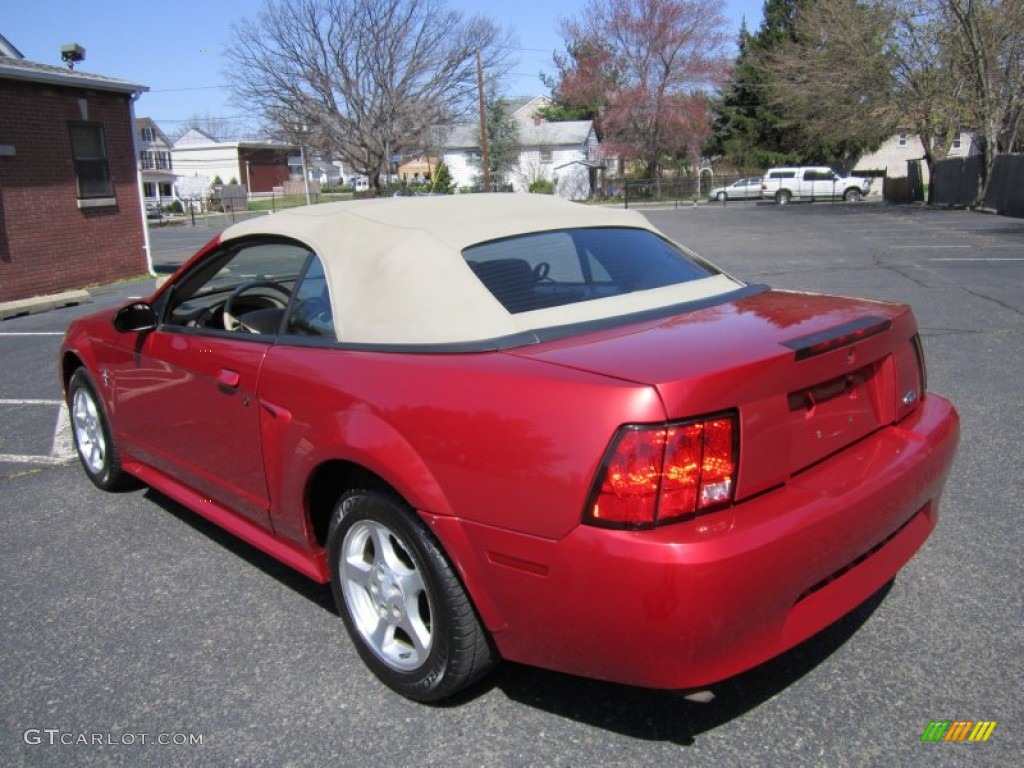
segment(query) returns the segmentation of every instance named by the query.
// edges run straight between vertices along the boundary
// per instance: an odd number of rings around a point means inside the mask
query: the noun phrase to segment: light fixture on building
[[[70,70],[74,69],[75,64],[85,59],[86,49],[76,43],[70,43],[61,46],[61,58],[67,65]]]

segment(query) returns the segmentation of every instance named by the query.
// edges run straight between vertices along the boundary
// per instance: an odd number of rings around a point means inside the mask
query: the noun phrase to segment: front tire
[[[78,368],[71,377],[68,388],[68,403],[73,439],[79,459],[86,474],[93,484],[103,490],[111,491],[128,487],[132,480],[122,470],[118,451],[114,442],[103,404],[89,375],[85,368]]]
[[[407,506],[391,495],[373,490],[352,490],[343,495],[335,508],[327,543],[332,589],[338,610],[362,660],[383,683],[404,697],[423,702],[439,701],[461,691],[486,674],[497,658],[463,585],[432,534]]]
[[[845,192],[844,196],[844,200],[848,202],[860,202],[862,199],[862,192],[858,189],[850,189]]]
[[[722,191],[717,194],[717,200],[720,202],[724,203],[727,201],[727,197],[728,197],[726,192]]]

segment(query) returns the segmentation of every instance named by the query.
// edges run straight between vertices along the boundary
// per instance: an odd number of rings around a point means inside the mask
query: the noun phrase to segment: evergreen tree
[[[451,194],[454,186],[450,170],[444,161],[440,161],[436,167],[432,182],[430,186],[430,192],[436,194]]]
[[[518,158],[518,125],[512,116],[510,106],[507,100],[497,95],[492,85],[487,94],[485,101],[485,109],[488,145],[488,157],[492,184],[505,183],[507,175],[514,167]],[[481,170],[482,180],[482,155],[474,158],[475,163]]]
[[[715,114],[711,136],[705,147],[705,155],[724,156],[740,168],[758,168],[797,162],[797,154],[792,150],[791,133],[784,128],[784,117],[769,104],[770,76],[758,58],[795,38],[793,23],[798,0],[765,0],[763,21],[757,33],[751,36],[744,22],[739,34],[738,44],[739,52],[733,68],[731,85],[712,108]]]

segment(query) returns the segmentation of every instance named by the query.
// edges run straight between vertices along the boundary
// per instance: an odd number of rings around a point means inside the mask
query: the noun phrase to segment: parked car
[[[752,177],[742,178],[727,186],[714,188],[710,193],[710,198],[715,199],[721,202],[732,199],[761,199],[761,193],[762,177]]]
[[[665,689],[699,689],[768,660],[836,621],[887,583],[930,535],[958,438],[958,414],[947,400],[927,392],[922,346],[913,312],[905,305],[776,290],[736,279],[666,238],[637,212],[584,206],[543,196],[488,194],[321,204],[238,223],[213,239],[149,298],[72,322],[61,345],[59,365],[79,457],[88,478],[102,490],[139,480],[333,590],[339,612],[361,658],[385,684],[413,700],[434,701],[463,690],[503,659],[621,683]]]
[[[858,202],[870,192],[872,179],[852,176],[842,176],[830,167],[794,167],[790,168],[773,168],[768,170],[762,180],[761,189],[761,197],[772,199],[779,204],[786,204],[795,200],[811,201],[820,200],[836,200],[840,199],[850,202]]]

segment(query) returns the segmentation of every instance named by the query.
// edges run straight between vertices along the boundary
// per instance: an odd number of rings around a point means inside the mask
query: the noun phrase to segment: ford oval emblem
[[[902,398],[902,402],[904,406],[909,406],[916,402],[918,398],[918,394],[916,390],[911,390],[904,394]]]

